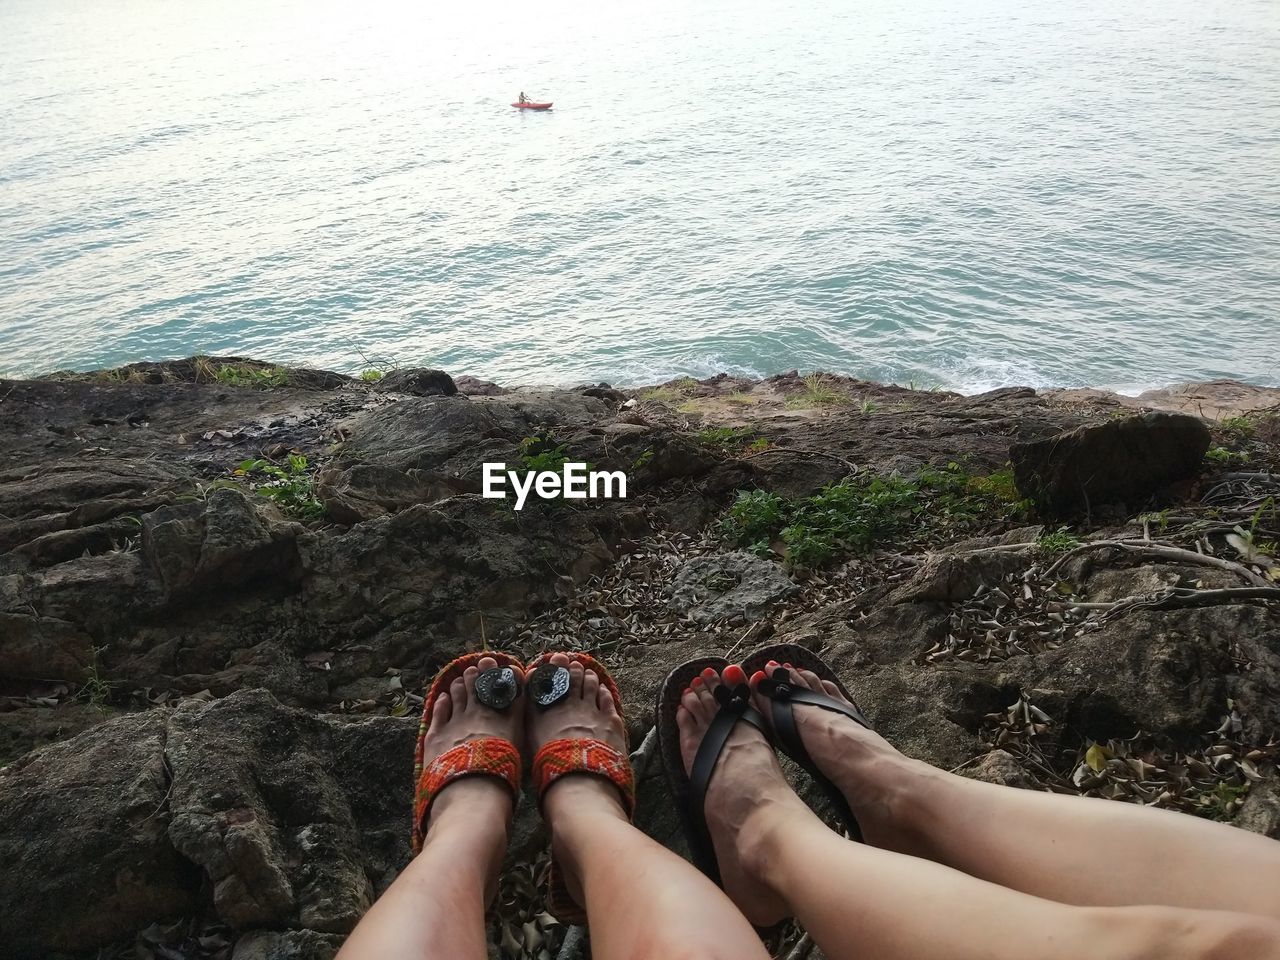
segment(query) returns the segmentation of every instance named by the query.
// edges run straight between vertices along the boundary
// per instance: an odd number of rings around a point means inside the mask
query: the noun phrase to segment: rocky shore
[[[647,742],[654,694],[668,668],[702,651],[741,655],[768,639],[818,648],[842,673],[877,727],[902,750],[940,766],[1009,785],[1154,804],[1280,837],[1280,560],[1280,392],[1222,381],[1128,398],[1102,392],[1008,389],[970,398],[828,376],[681,380],[641,389],[516,390],[428,369],[370,372],[363,379],[236,358],[198,358],[0,384],[0,920],[4,957],[324,959],[407,861],[413,742],[424,681],[453,656],[484,644],[529,654],[548,648],[588,648],[617,671],[641,780],[640,823],[678,849],[676,822]],[[551,923],[537,897],[545,838],[525,801],[494,922],[494,957],[583,957],[582,936]],[[552,470],[568,459],[628,474],[627,499],[532,501],[521,511],[480,495],[483,462]],[[801,931],[790,930],[779,952],[816,958]]]

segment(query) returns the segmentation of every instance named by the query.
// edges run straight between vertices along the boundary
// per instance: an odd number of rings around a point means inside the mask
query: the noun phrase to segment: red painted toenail
[[[747,682],[747,677],[741,666],[733,664],[725,668],[723,675],[725,682],[734,686]]]
[[[701,676],[695,677],[692,681],[692,687],[696,688],[700,687],[703,683]]]
[[[716,671],[712,668],[708,667],[702,671],[702,677],[708,679],[713,679],[716,675]]]
[[[755,684],[765,679],[765,675],[764,671],[758,670],[751,676],[750,681],[751,684]]]
[[[778,662],[775,660],[769,660],[766,666],[773,667],[779,666]]]
[[[787,669],[793,669],[792,664],[788,663],[786,663],[782,665]]]
[[[687,686],[684,690],[682,695],[688,695],[692,693],[692,689],[688,687]]]

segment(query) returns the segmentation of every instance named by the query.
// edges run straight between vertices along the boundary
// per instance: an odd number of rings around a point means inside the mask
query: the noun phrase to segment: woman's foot
[[[513,810],[513,798],[507,786],[495,777],[476,775],[457,779],[445,786],[431,804],[425,827],[424,847],[448,839],[452,846],[462,842],[467,848],[467,856],[485,867],[486,904],[496,892],[498,876],[508,839],[508,830]],[[497,712],[483,705],[475,698],[475,680],[483,670],[498,666],[497,660],[485,657],[453,681],[448,690],[438,695],[424,740],[424,763],[429,763],[449,750],[475,739],[497,737],[519,745],[523,740],[524,717],[523,693],[507,711]]]
[[[773,925],[789,914],[783,897],[769,883],[776,844],[785,844],[786,825],[796,817],[814,816],[785,781],[772,748],[757,728],[740,722],[727,739],[709,783],[703,811],[726,893],[751,923],[761,928]],[[684,693],[676,717],[686,774],[691,770],[699,746],[719,709],[713,690],[725,681],[735,685],[746,681],[740,666],[727,666],[722,677],[709,667]]]
[[[910,839],[905,836],[909,821],[908,806],[927,790],[938,771],[902,754],[877,733],[840,714],[811,705],[795,704],[793,708],[797,731],[816,768],[841,791],[858,820],[865,839],[873,845],[902,850],[911,847]],[[834,683],[821,679],[816,673],[771,661],[765,671],[757,671],[750,679],[753,706],[768,720],[771,715],[771,701],[758,691],[758,685],[775,667],[785,666],[795,684],[853,706]]]
[[[546,791],[542,799],[542,810],[552,834],[552,853],[562,872],[570,894],[578,904],[585,904],[579,864],[580,843],[589,843],[593,825],[606,818],[630,822],[619,791],[614,784],[600,776],[574,773],[560,777]],[[565,698],[543,712],[530,703],[527,714],[527,727],[530,749],[534,755],[546,743],[561,739],[589,739],[602,741],[622,753],[626,752],[625,729],[619,706],[597,674],[565,653],[555,653],[549,663],[568,668],[570,675],[569,693]]]

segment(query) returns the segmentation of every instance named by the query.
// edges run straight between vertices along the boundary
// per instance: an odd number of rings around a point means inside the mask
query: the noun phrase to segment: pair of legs
[[[543,798],[543,812],[551,831],[554,854],[574,897],[591,915],[592,954],[599,958],[725,958],[767,960],[768,956],[754,931],[725,893],[677,855],[655,842],[629,822],[615,786],[598,777],[573,775],[554,782]],[[337,960],[384,960],[389,957],[428,960],[486,960],[484,914],[496,890],[513,808],[511,794],[497,779],[476,776],[447,785],[431,807],[424,848],[367,913],[340,951]],[[518,703],[509,714],[494,713],[474,700],[474,678],[495,662],[483,659],[437,700],[425,746],[428,760],[465,741],[483,736],[500,736],[525,745],[528,756],[553,739],[582,737],[598,739],[624,750],[624,728],[617,703],[593,673],[561,653],[551,660],[570,669],[570,697],[543,713]]]
[[[865,831],[866,845],[844,840],[828,829],[786,784],[772,749],[759,733],[745,724],[731,735],[708,790],[706,814],[725,883],[724,891],[627,822],[613,786],[591,777],[565,777],[550,788],[544,801],[555,853],[591,919],[593,955],[603,960],[627,958],[766,958],[752,927],[795,915],[831,960],[965,960],[969,958],[1251,958],[1280,960],[1280,844],[1223,825],[1112,802],[1034,793],[969,781],[904,757],[877,735],[843,718],[812,707],[796,707],[797,724],[810,755],[845,794]],[[484,958],[484,908],[495,887],[511,812],[511,798],[498,782],[471,777],[447,787],[432,809],[426,846],[367,915],[343,948],[338,960],[380,957]],[[563,736],[590,736],[622,745],[622,727],[616,704],[590,673],[570,664],[573,697],[545,714],[498,715],[477,706],[469,695],[474,674],[454,685],[448,711],[437,707],[427,745],[431,756],[476,735],[518,736],[522,725],[532,746]],[[716,710],[713,691],[722,680],[712,673],[685,693],[678,719],[687,766]],[[839,691],[802,671],[805,684],[839,698]]]

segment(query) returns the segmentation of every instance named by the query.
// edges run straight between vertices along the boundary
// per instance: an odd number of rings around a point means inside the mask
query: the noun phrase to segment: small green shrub
[[[520,446],[521,462],[526,471],[559,471],[569,459],[566,449],[563,444],[557,444],[551,432],[545,432],[522,439]]]
[[[1057,554],[1067,553],[1080,545],[1081,541],[1070,533],[1066,527],[1062,527],[1055,531],[1043,533],[1037,540],[1037,544],[1040,549],[1048,553]]]
[[[240,387],[256,387],[265,388],[283,386],[288,382],[288,374],[285,369],[277,367],[264,368],[243,364],[221,364],[213,374],[213,379],[226,385]]]
[[[810,497],[791,499],[765,491],[743,491],[719,522],[719,533],[727,542],[766,556],[780,543],[788,566],[817,567],[852,554],[860,554],[908,534],[914,537],[937,537],[972,530],[977,524],[1020,518],[1029,507],[1011,491],[1012,483],[1000,473],[985,477],[969,476],[954,463],[940,469],[926,468],[914,479],[860,475],[829,485]]]
[[[1250,417],[1244,414],[1225,418],[1220,423],[1221,428],[1243,439],[1251,439],[1256,433],[1256,425]]]
[[[804,391],[787,399],[786,406],[790,409],[809,409],[851,403],[850,397],[842,391],[835,389],[829,377],[815,373],[803,377]]]
[[[259,494],[276,502],[287,515],[302,520],[314,520],[323,518],[326,512],[325,505],[315,496],[313,479],[308,473],[308,459],[304,456],[295,454],[289,456],[284,467],[266,460],[252,459],[243,461],[234,472],[236,476],[250,478],[254,490]],[[266,479],[255,482],[255,477]]]
[[[85,682],[77,693],[77,698],[95,707],[100,707],[109,702],[112,693],[113,683],[105,679],[102,673],[101,664],[101,656],[108,648],[104,646],[94,646],[92,650],[92,656],[91,661],[85,672]]]
[[[752,435],[752,431],[746,428],[719,427],[705,429],[694,435],[694,439],[702,445],[721,449],[738,447],[744,444]]]
[[[683,377],[669,384],[656,387],[643,391],[640,395],[640,400],[659,402],[669,405],[674,405],[687,398],[690,391],[697,386],[697,381],[690,377]]]
[[[1251,458],[1248,452],[1242,451],[1233,451],[1221,446],[1212,446],[1205,454],[1205,459],[1211,463],[1222,466],[1227,466],[1233,464],[1244,464],[1249,462]]]
[[[374,383],[380,381],[385,375],[385,371],[375,368],[366,369],[360,373],[360,379],[365,382],[370,383]]]

